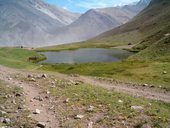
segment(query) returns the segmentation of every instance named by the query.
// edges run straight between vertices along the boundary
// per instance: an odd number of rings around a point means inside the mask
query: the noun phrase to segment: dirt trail
[[[137,85],[135,86],[131,84],[120,83],[118,82],[112,81],[114,82],[105,81],[92,78],[94,77],[89,77],[81,76],[77,79],[81,81],[82,81],[91,85],[99,86],[103,87],[107,89],[112,89],[118,92],[126,93],[127,94],[138,97],[144,97],[150,99],[162,101],[168,103],[170,103],[170,93],[163,89],[154,88],[150,87],[145,87]]]
[[[22,87],[25,93],[26,93],[25,98],[26,96],[26,105],[31,112],[32,112],[31,117],[32,118],[38,122],[40,122],[45,123],[47,128],[58,128],[59,126],[59,122],[56,118],[55,115],[56,114],[52,111],[48,109],[52,106],[50,106],[50,100],[48,99],[43,98],[43,101],[36,100],[33,98],[41,96],[42,97],[46,97],[44,96],[46,95],[41,93],[42,90],[31,84],[28,84],[21,81],[19,81],[16,79],[10,79],[10,76],[14,73],[18,72],[17,70],[11,69],[4,67],[0,66],[0,80],[2,80],[12,85],[14,85]],[[37,109],[41,111],[40,114],[33,114],[33,112]],[[19,73],[21,73],[20,71]]]

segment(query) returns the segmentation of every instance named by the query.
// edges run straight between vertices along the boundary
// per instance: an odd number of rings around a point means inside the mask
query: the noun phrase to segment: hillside
[[[115,42],[121,42],[125,44],[130,43],[135,44],[133,43],[138,43],[142,42],[143,45],[145,41],[145,43],[148,42],[153,42],[164,36],[164,34],[168,33],[170,24],[169,20],[170,22],[170,1],[166,0],[152,0],[149,6],[138,15],[131,21],[117,28],[102,34],[98,36],[94,39],[91,41],[101,41],[99,40],[110,42],[110,43]]]
[[[100,34],[113,28],[115,28],[129,21],[130,20],[146,7],[149,4],[150,0],[145,0],[147,1],[140,0],[137,4],[133,4],[124,6],[116,7],[103,8],[97,9],[92,9],[81,15],[76,21],[69,25],[60,29],[59,31],[56,31],[56,35],[55,42],[58,44],[62,44],[74,42],[83,41],[94,37]]]
[[[15,0],[0,0],[0,46],[15,46],[19,45],[30,46],[41,46],[43,41],[44,42],[48,44],[55,36],[56,36],[54,32],[60,27],[67,25],[71,23],[76,20],[79,16],[79,14],[72,13],[67,11],[63,9],[46,3],[41,0],[21,0],[23,1]]]

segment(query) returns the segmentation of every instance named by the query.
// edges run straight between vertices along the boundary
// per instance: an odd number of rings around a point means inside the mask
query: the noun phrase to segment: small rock
[[[166,37],[170,36],[170,33],[166,33],[165,36]]]
[[[88,128],[93,128],[93,122],[91,120],[88,124]]]
[[[79,85],[80,83],[79,82],[75,82],[75,85]]]
[[[94,106],[89,106],[89,108],[87,110],[88,112],[92,112],[94,110]]]
[[[43,78],[47,78],[47,74],[43,74],[42,76]]]
[[[102,107],[101,103],[99,106],[98,104],[98,107]]]
[[[41,128],[45,128],[46,126],[47,125],[43,122],[38,122],[37,127]]]
[[[32,78],[29,80],[35,82],[36,81],[35,78]]]
[[[34,99],[39,101],[43,101],[43,97],[42,99],[39,95],[38,97],[34,97]]]
[[[53,85],[55,85],[55,82],[53,81],[50,83]]]
[[[142,106],[131,106],[131,109],[136,111],[140,111],[144,109]]]
[[[123,103],[123,101],[122,100],[118,100],[119,103]]]
[[[167,74],[167,71],[163,71],[163,74]]]
[[[36,109],[34,113],[33,111],[33,114],[40,114],[42,112],[38,109]]]
[[[81,119],[85,116],[83,115],[77,115],[73,118],[77,119]]]
[[[15,99],[14,99],[10,102],[16,105]]]
[[[68,97],[65,101],[64,99],[64,103],[68,103],[70,100]]]
[[[3,121],[3,123],[9,124],[11,121],[9,118],[5,118]]]
[[[143,84],[144,87],[147,87],[149,85],[147,84]]]
[[[4,119],[3,117],[0,117],[0,123],[3,123]]]
[[[12,80],[12,78],[8,78],[8,80]]]
[[[0,114],[3,115],[7,113],[5,111],[1,111],[0,109]]]
[[[18,106],[19,111],[20,110],[24,108],[22,106]]]
[[[151,88],[154,88],[154,85],[150,85]]]
[[[30,78],[34,76],[32,74],[28,74],[27,77]]]
[[[46,94],[50,94],[50,90],[49,92],[47,89]]]
[[[15,96],[18,97],[22,96],[22,94],[18,93],[17,92]]]

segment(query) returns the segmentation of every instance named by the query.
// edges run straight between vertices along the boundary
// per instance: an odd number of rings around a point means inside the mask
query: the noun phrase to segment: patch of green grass
[[[130,121],[130,125],[135,126],[142,122],[143,125],[144,121],[149,124],[153,127],[157,127],[164,128],[166,124],[168,119],[169,119],[170,105],[160,102],[156,102],[151,100],[147,100],[142,98],[136,98],[123,94],[117,93],[113,91],[109,91],[100,87],[96,87],[88,85],[81,84],[76,86],[75,85],[71,85],[62,87],[57,84],[56,84],[55,88],[50,88],[50,91],[52,95],[59,97],[70,98],[70,100],[68,104],[67,103],[68,108],[72,106],[75,106],[81,108],[81,114],[83,113],[84,115],[90,119],[92,115],[87,112],[87,109],[89,105],[95,106],[93,114],[102,112],[104,113],[103,118],[101,115],[100,120],[101,121],[97,120],[95,123],[96,127],[100,125],[103,126],[112,127],[114,126],[123,127],[123,125],[118,123],[119,121],[123,121],[123,120],[129,124]],[[135,105],[144,107],[144,111],[142,112],[137,112],[132,110],[131,107]],[[68,114],[76,114],[67,112],[68,116],[72,116]],[[124,103],[117,102],[120,100],[124,101],[122,102]],[[105,116],[107,116],[110,118],[105,118]],[[99,107],[100,104],[103,107]],[[120,117],[122,118],[124,119],[120,119]]]
[[[92,76],[107,77],[112,78],[116,80],[119,80],[125,82],[131,82],[145,84],[143,83],[153,84],[158,86],[162,85],[160,86],[166,87],[169,91],[170,89],[170,63],[168,62],[162,62],[148,61],[134,60],[131,59],[120,62],[112,63],[94,63],[74,64],[63,64],[49,65],[45,65],[40,69],[47,71],[57,71],[62,73],[71,74],[89,75]],[[167,74],[163,74],[164,71],[167,71]]]
[[[0,64],[6,66],[14,68],[18,68],[31,69],[37,67],[35,66],[39,66],[36,64],[28,61],[28,58],[33,56],[37,56],[39,60],[44,59],[44,57],[40,55],[33,51],[28,50],[19,48],[12,48],[6,47],[4,48],[0,48]]]

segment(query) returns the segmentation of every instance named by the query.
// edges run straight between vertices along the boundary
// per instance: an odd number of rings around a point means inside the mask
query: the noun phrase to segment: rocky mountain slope
[[[55,32],[58,28],[69,24],[76,20],[79,16],[79,14],[72,13],[60,8],[47,4],[40,0],[24,0],[20,1],[16,0],[0,0],[0,45],[10,46],[13,45],[41,45],[43,41],[44,42],[50,42],[50,38],[53,38],[55,35],[54,31]]]
[[[96,36],[101,33],[109,30],[116,27],[121,25],[127,22],[131,19],[147,6],[149,4],[150,0],[141,0],[136,4],[128,5],[121,7],[114,7],[98,9],[93,9],[86,12],[86,13],[79,17],[80,18],[73,23],[65,27],[60,29],[61,30],[57,32],[57,37],[55,41],[58,43],[65,43],[76,42],[86,40]]]

